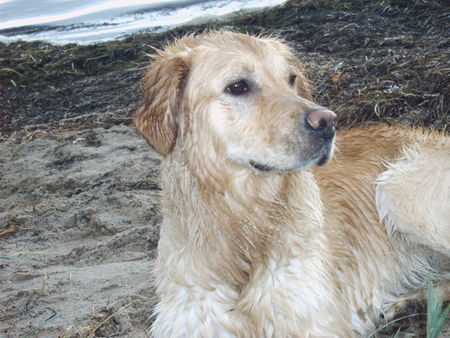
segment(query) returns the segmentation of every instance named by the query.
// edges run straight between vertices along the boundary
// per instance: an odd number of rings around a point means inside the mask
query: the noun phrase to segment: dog
[[[162,156],[161,173],[163,219],[154,274],[159,301],[155,308],[155,320],[150,331],[156,337],[346,337],[366,335],[374,331],[385,312],[410,293],[424,288],[430,276],[448,286],[450,246],[450,138],[443,133],[416,128],[374,125],[339,131],[335,140],[337,118],[334,112],[313,102],[310,88],[303,65],[286,44],[275,38],[220,31],[186,36],[158,51],[142,82],[143,100],[137,111],[136,126],[152,148]]]

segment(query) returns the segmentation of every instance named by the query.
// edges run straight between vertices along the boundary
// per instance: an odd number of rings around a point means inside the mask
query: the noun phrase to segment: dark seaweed
[[[15,132],[32,132],[37,130],[103,127],[131,122],[133,113],[139,101],[138,84],[148,60],[147,53],[169,41],[184,34],[212,29],[226,29],[257,34],[269,34],[282,37],[294,48],[305,62],[316,91],[316,101],[338,112],[341,127],[365,123],[381,122],[425,126],[445,131],[449,122],[450,82],[450,38],[450,8],[445,1],[402,0],[362,1],[291,0],[284,5],[254,13],[239,15],[227,21],[181,27],[164,33],[137,34],[123,40],[80,46],[73,44],[58,46],[43,42],[15,42],[8,44],[0,43],[0,141]]]

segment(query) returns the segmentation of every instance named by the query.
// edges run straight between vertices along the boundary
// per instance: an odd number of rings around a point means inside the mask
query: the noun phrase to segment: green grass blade
[[[443,304],[443,300],[441,297],[437,296],[432,282],[429,279],[428,286],[428,292],[427,315],[427,338],[437,338],[439,335],[444,325],[449,313],[450,309],[450,304],[446,309],[442,310]]]
[[[23,75],[21,73],[11,68],[4,67],[6,68],[0,68],[0,72],[5,72],[14,73],[20,76],[21,78]]]

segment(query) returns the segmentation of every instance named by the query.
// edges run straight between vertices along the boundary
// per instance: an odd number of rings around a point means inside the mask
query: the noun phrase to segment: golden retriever
[[[279,40],[229,32],[210,32],[182,38],[156,54],[142,83],[144,97],[136,119],[136,126],[150,144],[163,158],[161,172],[163,221],[154,272],[159,300],[151,333],[157,337],[303,337],[322,336],[345,337],[368,334],[374,330],[384,312],[407,292],[425,286],[428,278],[447,280],[450,254],[450,139],[444,134],[419,129],[373,125],[339,132],[334,146],[336,114],[312,102],[310,89],[301,63],[288,47]]]

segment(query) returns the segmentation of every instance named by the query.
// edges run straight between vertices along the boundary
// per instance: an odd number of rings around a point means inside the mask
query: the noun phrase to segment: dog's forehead
[[[230,38],[219,42],[212,40],[197,46],[192,52],[192,60],[193,66],[197,66],[203,69],[209,69],[218,72],[228,72],[233,71],[254,72],[268,70],[275,72],[285,73],[290,67],[289,61],[293,56],[289,49],[281,43],[270,39],[251,37],[247,36],[246,38]]]

